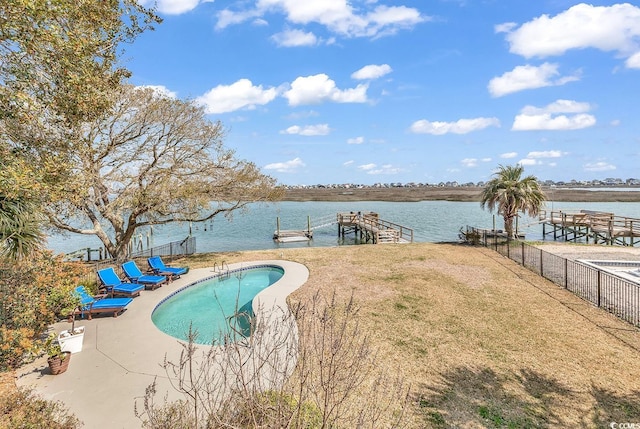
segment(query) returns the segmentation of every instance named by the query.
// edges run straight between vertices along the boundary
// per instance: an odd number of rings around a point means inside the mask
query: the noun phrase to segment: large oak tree
[[[98,114],[111,103],[111,92],[131,73],[118,62],[123,44],[131,42],[142,32],[160,21],[152,9],[143,8],[134,0],[7,0],[0,3],[0,119],[9,117],[27,121],[42,121],[45,117],[50,121],[49,125],[85,120]]]
[[[0,2],[0,164],[0,254],[17,259],[42,245],[40,206],[41,188],[51,188],[62,185],[69,174],[65,170],[70,160],[66,153],[68,138],[79,123],[95,118],[112,104],[115,92],[130,73],[117,62],[123,45],[134,40],[136,36],[160,21],[152,9],[143,8],[134,0],[7,0]]]
[[[113,106],[95,119],[81,124],[67,141],[66,155],[72,167],[64,172],[64,183],[47,189],[44,207],[51,224],[60,230],[97,236],[111,255],[119,260],[126,257],[129,242],[139,227],[182,221],[204,221],[220,214],[228,214],[253,202],[271,201],[280,197],[281,192],[272,178],[261,173],[255,164],[235,158],[234,152],[223,146],[224,129],[221,123],[209,121],[203,108],[192,101],[175,99],[162,95],[153,89],[124,85]],[[23,131],[24,127],[16,127],[15,132]]]

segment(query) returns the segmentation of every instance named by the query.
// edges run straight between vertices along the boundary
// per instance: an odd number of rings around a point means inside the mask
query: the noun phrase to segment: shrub
[[[157,393],[155,383],[148,387],[140,408],[136,403],[136,414],[143,422],[144,427],[159,429],[179,427],[200,428],[224,428],[229,427],[310,429],[336,427],[359,427],[398,428],[404,424],[408,389],[400,378],[389,378],[369,344],[369,339],[359,326],[357,308],[352,299],[345,304],[337,302],[335,295],[326,302],[317,295],[307,303],[295,306],[292,312],[277,308],[261,317],[252,319],[251,336],[239,342],[229,341],[206,350],[196,347],[193,341],[182,343],[183,351],[176,361],[165,359],[164,368],[173,387],[185,399],[175,402],[154,403]]]
[[[322,413],[316,405],[309,401],[300,403],[293,395],[274,390],[263,392],[257,392],[248,400],[225,404],[226,407],[230,407],[233,411],[229,412],[230,418],[229,424],[235,427],[285,427],[293,429],[318,429],[322,427],[323,418]]]
[[[43,336],[49,325],[66,316],[78,304],[73,292],[80,278],[85,275],[86,270],[80,262],[64,262],[61,256],[54,256],[49,250],[34,254],[30,258],[15,264],[0,266],[0,341],[0,370],[16,367],[32,356],[42,351]]]
[[[67,409],[59,402],[47,401],[35,395],[32,391],[25,389],[14,389],[0,397],[0,427],[7,428],[36,428],[59,429],[74,429],[82,426],[80,421],[74,416],[69,414]]]

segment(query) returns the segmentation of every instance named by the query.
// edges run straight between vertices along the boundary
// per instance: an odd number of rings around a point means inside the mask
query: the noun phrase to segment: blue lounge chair
[[[153,256],[148,258],[148,264],[152,272],[157,275],[161,275],[170,276],[173,278],[179,278],[183,274],[188,272],[188,267],[171,267],[166,265],[163,261],[160,256]]]
[[[134,297],[139,295],[144,288],[143,285],[135,283],[126,283],[122,281],[112,267],[108,267],[97,271],[97,273],[103,288],[112,296],[119,296]]]
[[[80,299],[80,304],[73,314],[74,318],[76,314],[80,314],[83,318],[86,314],[89,320],[91,320],[93,314],[102,313],[113,313],[113,317],[117,317],[120,312],[124,311],[126,306],[133,301],[133,298],[106,298],[105,294],[99,295],[91,296],[83,286],[78,286],[75,290],[76,295],[78,295]]]
[[[134,261],[129,261],[122,264],[122,268],[127,278],[132,282],[142,284],[148,289],[153,290],[161,286],[168,281],[167,276],[155,275],[147,275],[143,274]]]

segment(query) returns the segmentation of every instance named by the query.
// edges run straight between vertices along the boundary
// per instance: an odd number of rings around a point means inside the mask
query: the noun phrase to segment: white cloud
[[[318,44],[319,42],[318,38],[314,34],[310,32],[306,32],[299,30],[295,29],[293,30],[287,30],[276,34],[271,37],[274,42],[279,46],[286,47],[313,46]]]
[[[364,137],[360,136],[359,137],[351,138],[350,137],[347,141],[347,144],[353,145],[357,145],[365,143],[364,142]]]
[[[261,18],[258,18],[252,21],[252,25],[260,27],[267,26],[269,25],[267,21]]]
[[[353,164],[354,164],[355,161],[351,160],[345,162],[344,161],[343,166],[349,166]]]
[[[540,164],[540,163],[538,160],[529,158],[526,158],[521,160],[517,163],[523,166],[532,166]]]
[[[494,26],[494,31],[497,33],[508,33],[518,26],[517,23],[509,22],[508,23],[504,23],[500,24]]]
[[[533,151],[528,153],[526,157],[518,162],[520,164],[524,166],[528,166],[541,165],[545,163],[542,160],[559,158],[568,154],[568,153],[555,150],[549,151]],[[546,164],[550,166],[554,166],[557,164],[554,162],[547,162]]]
[[[253,10],[248,10],[236,12],[226,9],[221,11],[216,14],[217,20],[215,27],[216,30],[222,30],[231,25],[236,25],[253,18],[257,18],[253,22],[264,21],[259,18],[260,14],[259,11]]]
[[[460,161],[465,167],[469,168],[476,167],[478,164],[478,160],[475,158],[465,158]]]
[[[499,127],[501,122],[496,118],[481,118],[465,119],[461,119],[455,122],[433,122],[426,120],[418,120],[411,125],[410,129],[413,133],[422,134],[443,135],[448,133],[463,134],[484,129],[491,126]]]
[[[416,9],[403,6],[384,6],[369,2],[359,5],[358,9],[353,8],[348,0],[258,0],[254,9],[250,9],[234,11],[226,9],[218,13],[217,29],[223,29],[229,25],[238,24],[252,18],[261,17],[269,13],[280,13],[284,14],[288,22],[298,25],[318,24],[325,27],[332,32],[345,37],[378,37],[390,34],[394,34],[401,29],[410,29],[422,22],[430,20]],[[246,2],[247,5],[254,2]]]
[[[376,164],[372,163],[368,164],[366,164],[358,166],[358,169],[365,171],[367,171],[375,169],[377,166]]]
[[[206,113],[210,114],[231,112],[241,109],[253,109],[258,105],[264,105],[274,100],[278,94],[278,90],[274,88],[263,89],[262,85],[254,86],[250,80],[246,79],[241,79],[230,85],[220,85],[212,89],[205,94],[197,98],[195,101],[205,106]]]
[[[559,77],[558,64],[545,63],[540,66],[534,66],[528,65],[515,67],[512,71],[504,73],[502,76],[491,79],[488,85],[488,90],[493,97],[500,97],[512,93],[528,89],[532,89],[551,86],[558,86],[573,81],[579,80],[578,74],[571,76],[567,76]]]
[[[387,64],[380,65],[368,65],[358,70],[351,75],[352,78],[358,80],[371,80],[379,78],[383,76],[392,72],[392,68]]]
[[[626,60],[625,64],[627,68],[638,69],[640,69],[640,52],[636,52],[636,53],[632,55]]]
[[[162,85],[142,85],[137,87],[137,88],[144,89],[150,89],[154,91],[158,96],[172,99],[176,99],[177,97],[177,93],[168,89],[168,88]]]
[[[357,168],[363,171],[370,175],[394,175],[400,173],[405,170],[401,169],[403,168],[396,167],[390,164],[386,164],[379,166],[377,164],[371,163],[372,164],[367,164],[359,166]]]
[[[293,112],[290,114],[285,116],[286,119],[291,120],[295,120],[308,118],[313,117],[318,117],[319,113],[318,112],[313,110],[308,110],[310,111],[298,112]]]
[[[546,130],[573,130],[587,128],[596,124],[596,117],[587,113],[591,108],[590,103],[582,103],[571,100],[557,100],[557,101],[541,108],[533,106],[526,106],[521,110],[521,114],[517,115],[512,126],[512,130],[517,131]],[[568,113],[574,115],[565,115],[560,113]]]
[[[572,100],[559,99],[552,103],[551,103],[544,107],[540,108],[528,105],[521,110],[521,113],[534,115],[539,114],[549,113],[553,114],[558,113],[584,113],[589,112],[592,108],[591,104],[584,102],[579,102]]]
[[[588,163],[583,166],[584,170],[590,172],[600,172],[611,171],[616,170],[616,166],[613,165],[605,162],[597,162],[595,163]]]
[[[638,52],[638,37],[640,37],[640,8],[628,3],[605,6],[596,6],[580,3],[555,16],[542,15],[518,27],[508,25],[496,27],[507,33],[506,38],[510,45],[510,52],[529,58],[538,57],[559,56],[573,49],[592,48],[608,52],[614,52],[621,57],[627,57]]]
[[[319,124],[315,125],[300,126],[295,125],[288,128],[280,132],[282,134],[287,134],[309,136],[328,135],[331,130],[327,124]]]
[[[527,154],[527,158],[556,158],[563,157],[561,156],[568,154],[557,150],[553,150],[549,151],[534,151],[530,152]]]
[[[159,12],[163,14],[172,15],[176,15],[185,13],[192,10],[196,8],[200,2],[199,0],[160,0],[154,1],[148,0],[139,1],[139,3],[144,6],[151,6],[156,5]]]
[[[511,159],[517,157],[518,153],[516,152],[507,152],[509,153],[504,153],[500,155],[500,158],[507,159]]]
[[[597,122],[593,115],[585,114],[570,116],[563,115],[553,116],[549,114],[541,114],[539,115],[517,115],[514,121],[512,130],[517,131],[546,130],[576,130],[591,127]]]
[[[299,168],[307,166],[299,157],[295,158],[295,159],[283,162],[269,164],[263,167],[266,170],[274,170],[281,173],[290,173],[295,172]]]
[[[368,26],[359,32],[351,33],[348,26],[342,29],[344,34],[352,35],[380,36],[382,35],[395,34],[400,29],[409,29],[422,22],[429,19],[421,15],[417,9],[401,6],[394,6],[390,7],[381,5],[366,15],[366,19]]]
[[[337,88],[335,82],[325,74],[312,75],[314,76],[300,77],[296,78],[291,84],[291,88],[282,95],[289,100],[289,105],[294,106],[308,104],[317,104],[326,101],[331,101],[339,103],[363,103],[367,101],[367,94],[368,84],[360,84],[356,88],[341,90]]]

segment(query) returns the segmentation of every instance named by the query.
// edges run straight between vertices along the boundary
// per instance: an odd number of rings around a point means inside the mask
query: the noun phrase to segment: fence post
[[[601,305],[601,270],[598,270],[597,273],[597,306],[600,307]]]
[[[543,278],[544,277],[543,264],[543,251],[544,250],[540,249],[540,274]]]
[[[521,242],[522,261],[522,265],[525,266],[525,246],[524,242]]]
[[[510,260],[511,259],[510,256],[510,246],[509,239],[507,239],[507,256]],[[496,246],[496,251],[497,249],[497,244]]]
[[[565,289],[568,289],[568,258],[564,258],[564,285]]]

